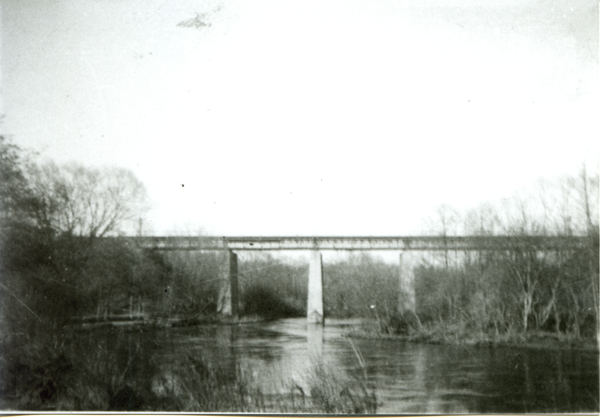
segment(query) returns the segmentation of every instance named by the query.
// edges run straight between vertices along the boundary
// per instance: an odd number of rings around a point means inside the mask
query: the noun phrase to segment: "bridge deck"
[[[147,236],[143,237],[128,237],[124,239],[137,243],[142,248],[161,250],[255,250],[259,251],[282,250],[337,250],[344,251],[367,250],[412,250],[419,251],[452,250],[509,250],[518,247],[524,247],[542,250],[561,249],[575,249],[584,247],[589,245],[589,239],[585,237],[537,236],[419,236],[375,237],[347,237],[337,236],[325,237],[321,236],[313,237],[270,237],[266,236],[244,237],[219,237],[211,236],[207,237],[187,236]]]

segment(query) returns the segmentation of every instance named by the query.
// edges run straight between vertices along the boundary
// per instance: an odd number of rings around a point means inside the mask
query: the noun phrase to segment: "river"
[[[377,397],[377,414],[433,413],[562,413],[598,412],[599,366],[598,353],[568,350],[479,347],[421,344],[393,340],[350,339],[345,335],[359,321],[327,320],[325,327],[307,325],[305,318],[250,324],[169,329],[152,339],[158,349],[162,348],[167,359],[172,351],[191,350],[201,351],[206,357],[243,367],[266,394],[279,392],[293,385],[308,393],[310,369],[320,362],[346,381],[362,380]]]

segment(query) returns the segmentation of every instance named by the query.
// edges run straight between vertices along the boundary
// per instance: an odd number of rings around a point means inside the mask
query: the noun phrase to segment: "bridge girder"
[[[494,250],[498,251],[522,248],[541,250],[570,249],[576,249],[589,246],[589,237],[537,236],[392,236],[381,237],[317,236],[313,237],[303,236],[272,237],[268,236],[237,237],[229,236],[144,236],[120,238],[137,244],[143,248],[168,251],[173,250],[198,250],[215,251],[219,250],[246,251],[309,250],[335,250],[339,251],[376,250],[421,251],[459,250],[466,251]]]

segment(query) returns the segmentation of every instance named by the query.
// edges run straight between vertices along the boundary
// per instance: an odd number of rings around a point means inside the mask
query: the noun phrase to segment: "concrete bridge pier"
[[[230,250],[226,250],[226,255],[225,272],[222,277],[217,306],[217,312],[224,316],[229,316],[236,320],[238,319],[239,313],[239,297],[238,274],[238,263],[237,254]]]
[[[414,280],[414,270],[416,266],[416,257],[414,251],[407,251],[399,254],[399,283],[398,306],[398,310],[400,314],[404,314],[408,313],[415,314],[416,308],[416,304]]]
[[[311,251],[309,265],[308,293],[307,312],[307,322],[310,324],[324,324],[323,303],[323,281],[322,256],[320,252],[315,250]]]

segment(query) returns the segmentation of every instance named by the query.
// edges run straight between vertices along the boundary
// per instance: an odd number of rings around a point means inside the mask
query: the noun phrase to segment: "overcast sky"
[[[198,229],[217,235],[396,235],[420,233],[423,219],[443,202],[463,209],[508,195],[542,177],[577,172],[583,161],[595,169],[598,164],[598,0],[321,0],[283,1],[225,0],[221,1],[163,0],[2,0],[1,111],[5,116],[1,129],[19,145],[39,151],[43,157],[60,162],[77,161],[88,166],[115,165],[131,168],[146,186],[154,207],[148,215],[155,233],[197,233]],[[203,23],[195,27],[177,25],[194,20]]]

